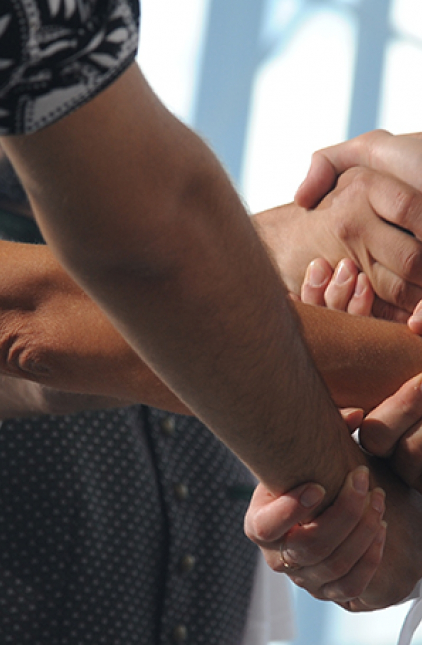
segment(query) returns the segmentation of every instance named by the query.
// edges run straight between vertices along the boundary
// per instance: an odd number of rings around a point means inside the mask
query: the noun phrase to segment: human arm
[[[247,515],[245,527],[248,534],[261,548],[271,568],[289,574],[292,580],[320,599],[333,600],[354,612],[386,606],[403,598],[383,592],[381,581],[390,561],[388,551],[395,538],[396,523],[404,521],[398,516],[401,510],[407,526],[408,543],[406,548],[412,557],[418,558],[420,522],[419,500],[416,493],[411,493],[415,505],[408,518],[395,499],[387,495],[388,541],[386,551],[386,559],[382,560],[386,526],[380,525],[383,505],[377,491],[372,492],[373,498],[364,508],[363,504],[367,490],[358,479],[357,485],[351,485],[357,473],[351,473],[342,491],[332,506],[311,523],[306,524],[307,504],[301,503],[302,488],[275,499],[261,484],[257,487]],[[384,402],[366,418],[374,431],[374,445],[378,448],[385,447],[397,434],[409,434],[419,425],[422,409],[421,380],[419,376],[405,384],[393,397]],[[353,301],[358,275],[357,270],[353,271],[350,260],[345,260],[349,270],[349,280],[338,284],[333,283],[331,266],[320,260],[317,285],[305,280],[301,293],[308,302],[324,304],[324,294],[331,289],[330,304],[347,309],[348,300]],[[359,411],[347,411],[348,424],[351,431],[360,426],[361,434],[367,429]],[[403,577],[391,585],[399,589],[402,583],[409,583],[408,593],[417,581],[417,577],[403,573]],[[415,462],[400,473],[408,484],[415,471]],[[387,469],[385,483],[388,487],[394,477]],[[310,485],[302,487],[310,500],[309,493],[314,487]],[[370,311],[370,299],[360,311]],[[380,514],[377,522],[375,508]],[[306,521],[302,527],[297,524]]]
[[[282,270],[283,276],[290,291],[299,294],[306,268],[314,258],[321,257],[327,260],[333,269],[342,258],[349,257],[368,277],[375,291],[374,313],[379,317],[404,322],[422,297],[421,280],[422,270],[422,245],[416,236],[410,235],[395,224],[413,230],[419,224],[421,212],[421,196],[418,186],[413,187],[411,182],[415,181],[414,173],[408,177],[408,182],[393,177],[397,169],[392,162],[390,175],[387,170],[381,172],[365,167],[353,168],[343,173],[334,189],[313,208],[304,208],[296,204],[280,209],[273,209],[256,217],[258,226],[262,223],[262,235]],[[396,142],[391,136],[391,147]],[[283,244],[284,238],[289,243]]]
[[[20,174],[46,238],[61,260],[88,293],[95,297],[133,347],[188,405],[272,487],[283,490],[313,474],[334,495],[357,455],[298,335],[296,322],[279,279],[227,178],[207,148],[159,104],[134,65],[95,99],[61,121],[33,135],[3,139],[3,145]],[[334,468],[326,455],[345,443]],[[324,444],[311,451],[309,445],[320,442],[324,430]]]
[[[190,412],[122,338],[95,303],[77,286],[45,246],[0,242],[3,271],[0,277],[0,315],[1,367],[6,374],[34,380],[53,388],[122,399],[126,401],[145,403],[183,414]],[[341,312],[329,312],[318,308],[296,304],[303,327],[317,366],[327,384],[334,399],[339,406],[354,405],[369,409],[394,392],[407,379],[422,370],[422,342],[404,327],[381,321],[352,318]],[[394,370],[388,369],[393,364]]]
[[[421,426],[422,406],[422,374],[417,374],[378,406],[376,410],[368,414],[363,421],[360,428],[360,441],[364,448],[372,454],[387,459],[390,466],[408,485],[422,492]],[[343,260],[333,273],[327,262],[319,258],[310,265],[302,289],[302,297],[306,302],[330,307],[350,310],[361,315],[369,315],[371,311],[371,303],[372,295],[370,286],[365,275],[359,272],[349,259]],[[347,271],[348,279],[340,284],[334,278],[340,271]],[[413,314],[408,323],[409,327],[416,333],[420,332],[419,323],[412,323]],[[318,284],[308,279],[317,266]],[[356,289],[359,283],[365,288],[356,297]],[[419,304],[417,310],[421,309]]]
[[[339,176],[347,170],[355,166],[367,167],[383,172],[389,173],[420,190],[422,186],[420,168],[422,161],[422,133],[416,133],[401,135],[393,135],[387,131],[379,129],[365,133],[348,141],[316,151],[313,155],[307,176],[297,191],[295,198],[296,202],[305,208],[313,208],[335,185]],[[413,226],[418,227],[418,221],[406,218],[404,222],[396,221],[398,225],[406,224],[405,228],[413,231]]]
[[[352,488],[349,479],[335,503],[321,515],[310,522],[297,523],[298,518],[305,516],[308,509],[300,509],[296,491],[291,491],[288,497],[275,499],[259,484],[248,514],[247,533],[261,548],[270,566],[277,571],[283,571],[297,584],[321,600],[331,600],[351,611],[366,611],[383,608],[401,601],[409,595],[422,575],[420,538],[422,527],[422,497],[418,492],[405,486],[381,461],[372,463],[372,468],[380,467],[379,480],[386,494],[384,520],[380,522],[383,512],[383,492],[374,490],[369,500]],[[283,565],[283,560],[291,566],[286,569]]]

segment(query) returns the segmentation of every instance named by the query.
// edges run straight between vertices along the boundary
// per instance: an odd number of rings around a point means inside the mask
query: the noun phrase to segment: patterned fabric
[[[138,41],[139,0],[1,0],[0,7],[0,135],[33,132],[52,123],[91,99],[114,80],[135,58]]]
[[[47,416],[4,422],[0,429],[0,644],[5,645],[167,645],[182,643],[197,645],[239,645],[243,629],[255,567],[256,548],[243,536],[242,524],[247,502],[231,496],[232,486],[251,485],[252,479],[246,468],[196,420],[136,406],[126,409],[55,417]]]

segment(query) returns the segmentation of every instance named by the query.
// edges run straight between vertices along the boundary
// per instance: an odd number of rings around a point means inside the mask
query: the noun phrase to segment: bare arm
[[[91,102],[59,122],[30,136],[3,138],[4,148],[18,170],[46,239],[63,264],[89,294],[94,297],[129,343],[194,412],[276,492],[313,478],[325,485],[332,499],[348,471],[360,459],[298,333],[298,327],[283,286],[227,177],[204,144],[165,110],[148,87],[135,65],[131,67],[121,78]]]
[[[391,163],[390,167],[386,161],[381,171],[363,167],[353,168],[344,172],[333,190],[314,208],[308,209],[292,204],[267,211],[254,217],[255,225],[273,254],[289,289],[298,296],[307,265],[315,258],[320,257],[328,261],[333,269],[341,259],[348,257],[368,276],[376,295],[373,311],[375,316],[405,322],[422,296],[422,246],[419,228],[422,214],[422,186],[416,180],[421,163],[413,149],[408,153],[414,167],[410,173],[409,163],[403,166],[398,152],[400,137],[389,136],[387,142],[385,156]],[[416,140],[416,145],[422,153],[422,141]],[[406,144],[412,140],[408,137],[404,137]]]
[[[190,413],[188,409],[121,337],[100,309],[74,282],[62,268],[48,247],[0,242],[3,271],[0,276],[0,332],[2,367],[6,374],[32,379],[52,388],[87,394],[111,397],[131,402],[141,402],[179,413]],[[341,407],[354,405],[369,410],[398,389],[404,381],[422,371],[422,341],[403,325],[359,317],[297,303],[296,307],[314,360],[336,404]]]
[[[410,331],[406,325],[372,318],[366,318],[297,302],[295,306],[300,315],[304,330],[305,337],[317,366],[327,385],[334,400],[339,407],[360,407],[367,412],[393,394],[406,381],[422,371],[422,339]]]

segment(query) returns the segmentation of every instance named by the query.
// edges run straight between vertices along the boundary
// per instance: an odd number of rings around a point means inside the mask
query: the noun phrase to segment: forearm
[[[268,250],[289,291],[298,295],[300,294],[300,290],[307,267],[312,260],[323,254],[323,248],[320,243],[318,232],[318,227],[313,227],[317,215],[313,212],[307,211],[296,204],[292,203],[273,208],[253,215],[251,220],[258,234]]]
[[[0,368],[3,374],[17,378],[6,378],[0,389],[0,414],[19,415],[46,413],[62,413],[81,410],[84,405],[97,407],[102,400],[105,407],[113,407],[122,401],[142,403],[182,414],[190,412],[180,400],[145,363],[118,333],[101,310],[66,273],[47,246],[23,244],[0,241],[2,269],[0,276]],[[82,395],[66,396],[66,392]],[[27,378],[37,383],[27,383]]]
[[[103,110],[104,94],[65,120],[27,138],[4,142],[24,181],[47,240],[79,283],[101,304],[125,338],[181,399],[277,493],[310,478],[321,482],[333,497],[357,457],[345,428],[309,358],[282,285],[229,182],[206,147],[166,113],[142,87],[140,92],[129,74],[129,89],[119,81],[107,91],[114,110]],[[109,147],[122,151],[117,159],[109,154]],[[139,102],[144,108],[141,120],[137,113]],[[89,149],[79,149],[86,141]]]
[[[96,410],[107,409],[125,406],[128,402],[112,397],[98,396],[61,392],[32,381],[0,375],[0,420],[45,415],[60,415],[76,413],[86,410]]]
[[[406,325],[371,318],[361,317],[297,302],[295,307],[301,319],[305,337],[315,362],[336,404],[340,407],[361,407],[367,412],[397,391],[404,382],[422,371],[422,339],[411,332]]]

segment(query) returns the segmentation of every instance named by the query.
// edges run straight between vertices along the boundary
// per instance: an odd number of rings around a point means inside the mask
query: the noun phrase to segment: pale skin
[[[384,199],[383,217],[373,221],[366,231],[359,219],[355,221],[347,220],[341,234],[347,252],[342,257],[350,257],[362,271],[366,273],[374,287],[377,295],[393,306],[386,309],[381,307],[377,312],[403,320],[402,312],[411,313],[421,299],[422,275],[420,257],[417,247],[421,239],[421,219],[417,217],[418,205],[407,195],[386,191]],[[394,136],[383,130],[376,130],[336,146],[332,146],[314,153],[307,177],[296,193],[295,202],[305,209],[314,207],[335,184],[339,176],[350,168],[365,167],[391,174],[421,191],[422,182],[419,170],[422,160],[421,133]],[[388,223],[403,229],[400,245],[394,250],[392,245],[391,230]],[[414,237],[414,250],[409,253],[410,248],[405,240],[410,232]],[[386,243],[377,247],[376,242],[381,236]],[[341,258],[337,257],[330,265],[335,266]],[[325,254],[320,255],[330,260]]]

